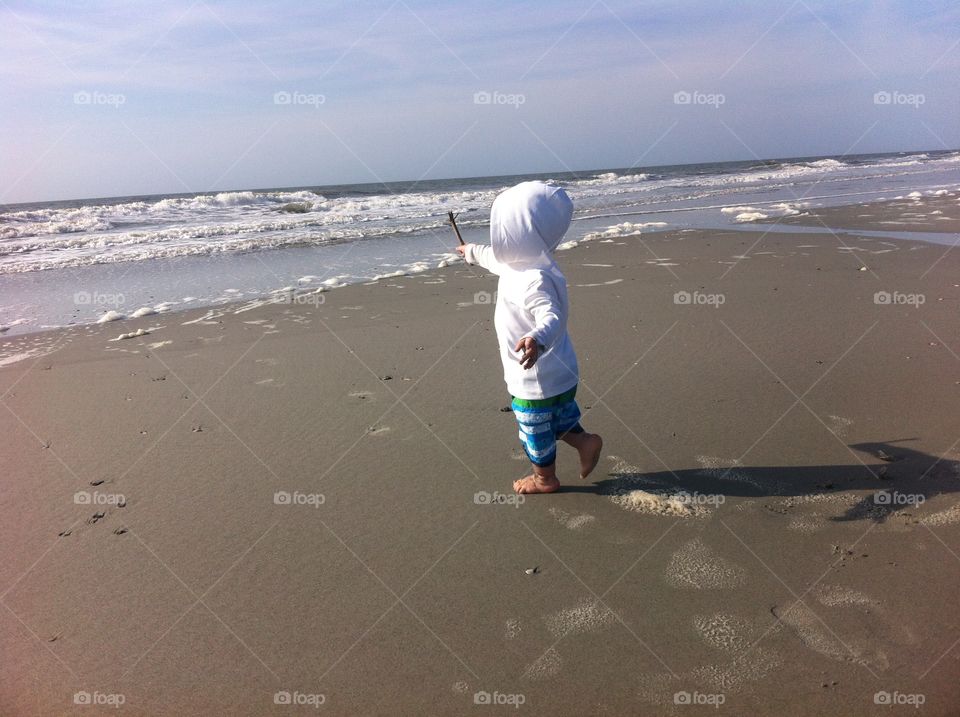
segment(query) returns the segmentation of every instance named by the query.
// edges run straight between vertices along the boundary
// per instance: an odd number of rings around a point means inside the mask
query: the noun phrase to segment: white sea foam
[[[130,316],[132,318],[138,318],[153,315],[159,312],[152,307],[141,307],[134,311]]]
[[[735,221],[740,222],[749,222],[768,218],[768,215],[761,212],[743,212],[735,216]]]
[[[573,181],[570,186],[577,187],[583,187],[604,186],[634,184],[648,179],[650,175],[645,173],[618,175],[613,172],[597,174],[591,179]]]
[[[106,323],[126,319],[125,315],[113,310],[108,311],[98,318],[97,323]]]
[[[0,274],[76,266],[253,251],[450,231],[445,225],[446,213],[451,210],[462,213],[458,221],[464,230],[487,225],[490,204],[503,186],[488,186],[474,190],[448,190],[330,196],[309,190],[277,191],[246,190],[116,202],[91,201],[77,207],[61,203],[20,209],[15,206],[0,214]],[[658,201],[730,194],[754,186],[766,189],[789,186],[798,181],[819,181],[828,177],[886,177],[954,167],[960,162],[960,152],[933,157],[917,154],[855,162],[830,158],[805,162],[773,163],[742,169],[684,172],[673,170],[662,176],[646,172],[605,172],[560,183],[569,190],[579,208],[631,206],[641,197],[651,197]],[[793,214],[799,205],[792,202],[761,211]],[[648,223],[632,227],[641,230],[658,226]],[[747,207],[735,214],[759,210]],[[621,236],[626,227],[611,235]]]
[[[582,240],[587,241],[616,237],[629,236],[642,233],[645,230],[662,228],[667,226],[667,222],[656,221],[636,223],[625,222],[610,226],[602,231],[587,233]]]
[[[100,200],[0,206],[0,275],[79,266],[76,281],[104,275],[87,266],[118,263],[146,262],[141,289],[130,288],[124,312],[149,308],[164,281],[152,277],[167,276],[168,258],[246,255],[272,250],[278,261],[262,256],[267,272],[274,270],[288,282],[329,289],[353,282],[462,265],[456,254],[436,252],[453,237],[445,220],[448,211],[459,212],[458,222],[467,240],[476,240],[488,223],[491,202],[504,187],[486,180],[451,180],[450,184],[419,184],[410,192],[395,194],[370,187],[352,194],[336,190],[246,190],[124,200]],[[577,208],[576,220],[598,215],[615,217],[627,211],[653,212],[697,210],[670,225],[689,226],[685,219],[723,208],[733,221],[756,221],[760,214],[772,217],[793,215],[804,210],[805,203],[787,199],[787,194],[822,199],[799,189],[803,184],[827,195],[850,188],[850,197],[881,186],[877,194],[891,195],[889,183],[919,191],[921,196],[901,197],[907,204],[928,197],[955,197],[960,187],[954,177],[960,165],[960,152],[850,160],[841,158],[806,161],[758,163],[751,167],[736,166],[664,168],[661,173],[626,170],[599,173],[558,181],[570,192]],[[619,244],[621,237],[667,226],[661,222],[626,222],[588,233],[577,220],[561,247],[568,250],[587,239]],[[31,328],[67,324],[76,309],[51,306],[27,316],[20,306],[4,306],[6,328],[14,334],[28,317]],[[236,300],[240,295],[222,291],[224,271],[210,288],[200,288],[198,273],[189,271],[178,293],[205,291],[181,301],[214,304]],[[341,253],[331,245],[351,243],[350,263],[338,270],[353,274],[325,287],[326,272]],[[237,275],[246,296],[260,296],[269,289],[260,278],[248,279],[242,258]],[[286,260],[300,246],[306,259],[299,282]],[[54,294],[71,279],[52,276]],[[366,248],[354,250],[352,244],[364,242]],[[184,262],[183,267],[199,266],[199,262]],[[141,276],[131,268],[128,277]],[[228,266],[217,259],[217,269]]]

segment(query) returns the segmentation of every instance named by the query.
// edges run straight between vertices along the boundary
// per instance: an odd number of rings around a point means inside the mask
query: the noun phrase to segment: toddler
[[[533,473],[513,483],[516,493],[550,493],[560,488],[555,468],[557,439],[562,440],[578,450],[580,461],[580,478],[586,478],[596,466],[603,446],[601,436],[585,432],[579,421],[581,414],[575,398],[579,376],[575,352],[567,331],[568,301],[565,278],[552,255],[570,225],[574,206],[564,190],[535,180],[519,184],[499,194],[492,205],[490,225],[491,246],[468,244],[456,248],[468,263],[480,265],[499,276],[494,320],[507,388],[512,398],[512,408],[519,426],[519,436],[526,454],[533,465]]]

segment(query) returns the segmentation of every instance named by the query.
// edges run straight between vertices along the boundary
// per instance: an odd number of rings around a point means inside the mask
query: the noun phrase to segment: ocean
[[[0,205],[0,332],[10,335],[70,325],[276,296],[278,292],[331,290],[346,284],[396,278],[453,261],[456,241],[446,221],[447,211],[459,213],[458,222],[467,241],[485,241],[490,205],[498,192],[522,180],[545,179],[565,187],[576,203],[575,222],[567,237],[575,243],[628,221],[646,231],[682,228],[749,226],[754,219],[799,213],[807,208],[891,198],[914,191],[960,186],[960,151],[925,152],[731,162],[488,177],[125,197]]]

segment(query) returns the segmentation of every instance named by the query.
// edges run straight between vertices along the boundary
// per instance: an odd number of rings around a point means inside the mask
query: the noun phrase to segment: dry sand
[[[328,292],[321,306],[274,304],[235,314],[235,307],[169,314],[3,341],[2,354],[33,352],[0,370],[4,434],[0,646],[4,659],[0,715],[483,714],[475,700],[518,704],[526,714],[694,714],[722,700],[722,712],[741,715],[957,715],[959,708],[960,483],[958,439],[960,255],[929,244],[881,239],[832,236],[689,231],[588,242],[559,255],[570,284],[572,333],[580,358],[585,426],[604,435],[606,456],[587,484],[578,482],[570,449],[560,448],[561,493],[515,500],[508,490],[524,471],[497,359],[491,306],[474,296],[495,289],[494,279],[465,265]],[[880,706],[886,695],[901,701],[923,696],[923,708]],[[877,291],[916,300],[875,302]]]

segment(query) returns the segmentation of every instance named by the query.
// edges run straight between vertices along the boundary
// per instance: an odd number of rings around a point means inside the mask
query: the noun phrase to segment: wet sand
[[[960,233],[960,191],[940,189],[908,192],[891,199],[878,199],[865,204],[847,205],[833,207],[797,209],[798,213],[761,220],[757,223],[770,223],[812,226],[823,228],[897,232],[911,232]]]
[[[459,266],[327,292],[320,300],[175,313],[4,340],[0,350],[32,355],[0,369],[3,495],[0,648],[5,657],[0,714],[24,714],[477,714],[518,704],[525,714],[694,714],[720,704],[725,713],[767,715],[957,714],[960,624],[953,605],[960,586],[960,451],[957,444],[959,255],[927,243],[814,233],[669,232],[587,242],[560,254],[572,301],[571,332],[580,358],[584,426],[605,436],[604,458],[588,482],[578,482],[572,449],[560,447],[561,493],[516,500],[509,486],[526,471],[500,373],[489,298],[496,281],[478,268]]]

